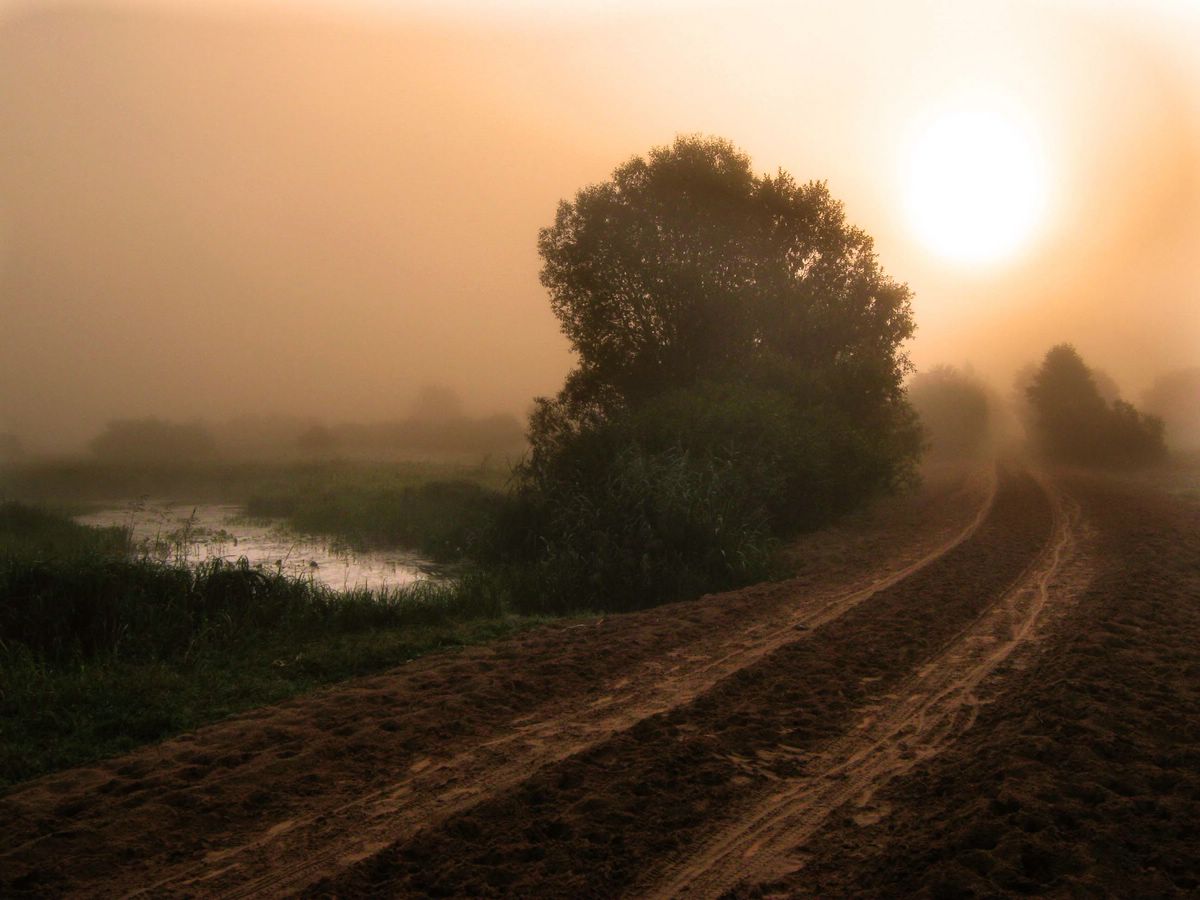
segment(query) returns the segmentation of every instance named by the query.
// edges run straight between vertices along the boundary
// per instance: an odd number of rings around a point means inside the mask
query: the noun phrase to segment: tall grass
[[[487,578],[468,573],[447,582],[422,581],[394,589],[338,592],[313,581],[218,559],[193,567],[145,556],[131,556],[125,530],[86,528],[58,515],[12,503],[0,504],[0,788],[46,771],[129,749],[248,707],[273,702],[318,685],[380,670],[433,650],[495,637],[533,626],[538,620],[509,615],[503,596]]]
[[[497,555],[490,568],[517,611],[540,614],[562,614],[582,608],[610,611],[628,611],[751,583],[774,575],[778,543],[772,534],[767,511],[755,493],[748,489],[735,462],[674,448],[651,453],[634,446],[618,451],[600,465],[585,464],[578,474],[559,479],[550,489],[519,492],[502,508],[493,535],[492,549]]]
[[[453,562],[475,554],[503,500],[503,494],[478,482],[458,479],[432,481],[416,485],[356,484],[313,491],[291,489],[253,494],[245,503],[245,512],[252,517],[283,517],[296,532],[330,535],[353,549],[407,547],[437,562]]]
[[[139,661],[184,659],[200,645],[234,645],[254,640],[264,631],[301,637],[332,633],[421,626],[500,615],[504,612],[497,599],[469,582],[417,582],[399,588],[337,592],[317,583],[250,566],[245,560],[230,564],[217,558],[192,567],[142,559],[131,560],[95,554],[59,559],[0,558],[0,637],[6,644],[16,642],[43,658],[59,661],[103,657]]]
[[[65,516],[45,509],[10,501],[0,503],[0,561],[13,558],[32,559],[53,559],[83,555],[114,556],[130,551],[129,531],[120,527],[92,528],[79,525]]]

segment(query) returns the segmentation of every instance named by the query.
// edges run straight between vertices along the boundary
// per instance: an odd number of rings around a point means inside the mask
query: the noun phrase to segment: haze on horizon
[[[535,3],[388,4],[379,0],[200,4],[179,0],[104,3],[27,2],[0,7],[0,426],[36,449],[75,449],[110,419],[151,415],[183,419],[272,414],[366,421],[401,417],[425,383],[450,385],[474,412],[525,411],[532,396],[556,391],[571,361],[538,278],[537,230],[551,222],[557,202],[679,133],[720,134],[748,152],[759,172],[784,168],[800,180],[825,179],[854,222],[872,235],[886,271],[913,286],[919,332],[909,351],[918,367],[967,361],[1006,389],[1016,368],[1068,340],[1135,399],[1157,374],[1200,364],[1200,67],[1187,49],[1200,41],[1200,17],[1182,4],[990,3],[957,10],[935,2],[851,2],[837,7],[668,3],[646,9],[585,3],[568,12]],[[954,234],[921,228],[931,191],[914,174],[913,151],[938,125],[982,111],[1021,123],[990,172],[1027,146],[1031,160],[1011,186],[992,184],[999,199],[1041,179],[993,254],[953,245]]]

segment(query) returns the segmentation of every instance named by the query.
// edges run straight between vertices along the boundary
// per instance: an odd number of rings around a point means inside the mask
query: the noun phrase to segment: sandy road
[[[1009,636],[1023,642],[1048,593],[1039,587],[1053,578],[1075,532],[1055,495],[1022,472],[1009,470],[973,522],[941,551],[826,616],[817,608],[811,618],[701,691],[607,736],[557,762],[549,762],[514,785],[409,836],[402,836],[312,886],[310,896],[610,896],[718,894],[748,872],[745,860],[778,861],[795,827],[790,804],[814,770],[824,769],[837,789],[808,800],[809,809],[854,799],[909,755],[905,740],[931,751],[956,728],[955,711],[968,703],[972,683],[997,665]],[[870,719],[879,720],[874,730],[851,728]],[[871,752],[892,741],[898,753]],[[915,693],[914,677],[929,686]]]
[[[639,615],[598,622],[582,631],[563,628],[504,653],[482,649],[462,661],[401,669],[412,691],[396,690],[395,675],[244,716],[126,758],[40,780],[0,800],[0,815],[12,824],[0,855],[0,884],[8,894],[65,893],[92,896],[207,894],[238,896],[289,894],[503,792],[540,771],[704,694],[715,685],[921,570],[973,536],[988,516],[997,488],[992,470],[939,498],[940,508],[916,510],[917,529],[885,519],[876,524],[887,538],[865,566],[858,546],[841,564],[817,565],[808,577]],[[472,696],[462,680],[485,677],[495,691],[480,690],[478,708],[504,693],[507,704],[490,716],[471,707],[414,711],[403,704],[435,684]],[[537,684],[551,669],[537,655],[592,654],[605,647],[609,660],[571,668],[553,684]],[[504,690],[529,669],[532,700],[523,706]],[[360,738],[369,727],[372,737],[391,740],[378,746]],[[495,673],[510,661],[507,683]],[[403,712],[378,708],[394,702]]]
[[[575,698],[546,706],[511,723],[505,732],[441,760],[420,760],[389,785],[336,808],[276,824],[259,840],[210,853],[193,871],[177,873],[148,885],[143,893],[200,890],[232,898],[287,894],[342,868],[522,782],[534,772],[583,751],[645,719],[686,704],[729,675],[748,666],[797,637],[797,630],[815,629],[920,570],[972,536],[988,516],[996,491],[995,470],[989,469],[977,476],[980,501],[974,515],[962,528],[912,560],[861,585],[816,591],[775,619],[761,620],[726,638],[721,655],[712,658],[710,647],[685,646],[660,659],[651,659],[606,685],[600,695],[581,703]]]
[[[1071,602],[1085,584],[1078,567],[1080,508],[1046,480],[1041,481],[1054,509],[1054,532],[1045,549],[1011,589],[973,621],[937,658],[919,668],[886,702],[863,709],[857,723],[808,761],[803,777],[791,781],[694,852],[665,868],[658,881],[642,893],[650,897],[719,897],[740,883],[755,885],[783,876],[803,866],[803,844],[834,811],[852,806],[856,820],[868,825],[887,814],[872,802],[881,787],[941,752],[975,722],[979,703],[975,693],[981,682],[1033,638],[1051,602],[1061,607]]]

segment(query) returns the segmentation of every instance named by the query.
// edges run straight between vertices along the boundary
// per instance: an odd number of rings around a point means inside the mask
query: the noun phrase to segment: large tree
[[[556,399],[539,399],[531,430],[535,458],[579,430],[662,393],[704,381],[756,380],[796,393],[800,402],[832,404],[870,428],[891,428],[904,406],[902,381],[910,365],[900,346],[914,331],[909,289],[881,271],[869,235],[847,223],[842,208],[822,182],[799,183],[785,172],[756,177],[747,156],[722,139],[687,136],[618,167],[609,181],[587,187],[559,206],[554,224],[540,232],[541,278],[579,362]]]
[[[532,451],[500,535],[503,556],[539,574],[535,585],[513,595],[536,598],[542,609],[627,608],[727,588],[767,576],[776,535],[819,524],[908,476],[920,447],[920,431],[901,385],[909,366],[900,346],[914,331],[908,289],[880,271],[869,236],[850,225],[823,183],[799,184],[787,173],[756,177],[746,156],[720,138],[682,137],[618,167],[609,181],[586,188],[559,206],[554,223],[539,234],[543,282],[579,361],[556,398],[539,398],[530,426]]]

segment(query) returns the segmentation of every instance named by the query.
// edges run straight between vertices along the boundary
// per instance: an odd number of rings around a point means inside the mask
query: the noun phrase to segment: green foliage
[[[1139,413],[1131,404],[1115,399],[1110,406],[1102,396],[1089,369],[1073,346],[1061,343],[1049,351],[1026,390],[1029,401],[1033,436],[1040,450],[1051,460],[1082,465],[1123,466],[1147,464],[1162,459],[1166,453],[1162,419]]]
[[[672,450],[654,453],[628,445],[609,455],[601,449],[602,439],[593,447],[581,451],[576,470],[541,490],[520,491],[497,520],[498,545],[505,561],[494,569],[516,611],[558,614],[586,608],[614,611],[630,610],[736,586],[770,576],[774,546],[763,510],[755,503],[734,462]]]
[[[402,486],[348,486],[305,493],[292,491],[251,496],[244,507],[248,515],[262,517],[285,517],[292,528],[302,533],[335,535],[340,541],[356,549],[391,547],[410,547],[436,562],[454,562],[469,554],[487,530],[502,499],[500,492],[471,481],[454,480]]]
[[[610,181],[581,190],[573,201],[560,204],[554,225],[540,232],[539,247],[544,263],[541,277],[564,332],[581,359],[556,400],[541,400],[532,428],[534,463],[561,431],[587,427],[625,405],[635,405],[660,392],[706,380],[764,378],[781,387],[809,383],[833,394],[839,406],[868,417],[878,405],[899,402],[907,360],[897,348],[914,332],[908,288],[889,279],[878,266],[870,236],[846,223],[842,209],[822,183],[799,184],[788,174],[754,177],[748,158],[724,140],[680,136],[671,147],[660,147],[619,167]]]
[[[908,387],[908,398],[918,415],[928,437],[932,454],[941,457],[962,457],[974,455],[983,448],[989,437],[991,411],[987,389],[977,379],[950,366],[940,366],[914,376]]]
[[[540,577],[549,609],[575,602],[605,609],[630,608],[747,582],[769,571],[770,552],[779,533],[815,525],[910,478],[921,436],[900,384],[909,364],[898,346],[914,332],[908,290],[880,271],[869,236],[849,225],[823,183],[798,184],[787,173],[756,177],[747,158],[724,140],[684,136],[618,168],[610,181],[587,188],[558,208],[555,224],[539,234],[543,284],[579,362],[555,399],[539,398],[530,422],[531,456],[520,470],[516,500],[501,528],[503,552]]]
[[[392,590],[335,592],[318,584],[249,565],[212,560],[191,568],[152,560],[93,554],[48,558],[5,552],[0,558],[0,642],[21,644],[40,657],[59,660],[113,656],[137,660],[169,660],[188,653],[199,643],[233,644],[257,633],[282,629],[312,633],[325,629],[347,631],[432,624],[456,618],[466,619],[502,614],[498,598],[469,583],[424,581]]]

